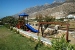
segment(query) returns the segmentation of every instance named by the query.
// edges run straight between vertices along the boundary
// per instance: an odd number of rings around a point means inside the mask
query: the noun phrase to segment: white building
[[[75,15],[70,14],[70,15],[67,16],[67,18],[75,18]]]

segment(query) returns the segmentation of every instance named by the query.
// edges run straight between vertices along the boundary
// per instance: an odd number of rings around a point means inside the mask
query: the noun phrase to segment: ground
[[[36,43],[33,41],[19,34],[15,33],[15,32],[10,30],[3,26],[0,26],[0,50],[36,50],[35,46],[36,48]],[[44,49],[42,50],[46,50],[50,49],[44,46],[38,48],[39,50]]]

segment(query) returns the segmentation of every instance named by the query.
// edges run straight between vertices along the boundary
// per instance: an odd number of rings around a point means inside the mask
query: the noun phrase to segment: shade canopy
[[[18,15],[20,16],[29,16],[29,15],[25,13],[21,13],[21,14]]]

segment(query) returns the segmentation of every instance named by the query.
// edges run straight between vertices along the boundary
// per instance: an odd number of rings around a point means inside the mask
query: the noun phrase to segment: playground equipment
[[[19,16],[17,27],[19,30],[20,28],[26,30],[24,31],[31,30],[33,32],[37,33],[39,31],[35,29],[28,24],[28,17],[29,15],[25,13],[21,13]]]
[[[27,22],[28,24],[28,20],[24,20],[26,19],[25,18],[29,19],[28,18],[29,15],[25,13],[22,13],[19,15],[17,27],[19,30],[20,28],[24,29],[24,26]]]
[[[27,28],[31,30],[33,32],[37,33],[39,31],[33,28],[33,27],[28,24],[26,24]]]
[[[57,25],[55,24],[62,25],[66,25],[67,26],[66,29],[67,30],[66,35],[66,40],[68,43],[68,36],[69,24],[67,23],[55,22],[39,22],[38,30],[34,29],[33,27],[28,24],[28,17],[29,15],[25,13],[23,13],[19,15],[19,17],[17,27],[18,29],[23,28],[24,30],[28,30],[28,29],[32,31],[33,32],[38,33],[39,36],[39,30],[41,25],[41,29],[42,35],[43,37],[43,33],[42,28],[43,30],[42,25],[45,24],[53,24]]]

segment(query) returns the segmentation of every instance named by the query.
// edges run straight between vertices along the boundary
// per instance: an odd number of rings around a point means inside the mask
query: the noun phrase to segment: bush
[[[52,41],[52,45],[51,49],[54,50],[75,50],[74,46],[70,44],[67,42],[66,41],[64,38],[64,35],[61,35],[63,36],[59,39],[53,39]]]
[[[1,19],[1,20],[3,24],[7,24],[11,26],[16,26],[16,25],[18,21],[17,19],[12,16],[7,16]],[[7,27],[8,27],[8,26],[7,25]]]
[[[10,27],[11,32],[13,29],[13,27]]]
[[[33,42],[34,42],[34,39],[31,35],[29,39],[29,40]]]
[[[37,49],[43,46],[43,44],[40,39],[40,37],[38,37],[38,42],[35,47],[35,50],[39,50]]]
[[[12,30],[16,33],[17,33],[17,30],[15,29]]]
[[[19,34],[19,31],[17,31],[17,34]]]
[[[5,27],[10,28],[10,25],[8,24],[4,24]]]

